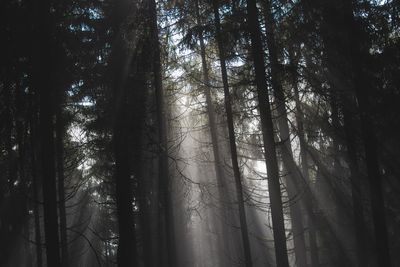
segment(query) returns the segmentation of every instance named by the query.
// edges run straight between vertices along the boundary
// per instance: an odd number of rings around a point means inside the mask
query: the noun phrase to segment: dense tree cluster
[[[188,267],[275,266],[279,267],[366,266],[388,267],[400,265],[400,140],[400,2],[396,0],[259,0],[193,0],[189,1],[121,0],[24,1],[8,0],[0,2],[0,184],[0,266],[50,266]]]

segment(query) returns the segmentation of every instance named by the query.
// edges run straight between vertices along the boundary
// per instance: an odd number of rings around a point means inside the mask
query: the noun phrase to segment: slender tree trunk
[[[286,180],[288,197],[295,201],[290,206],[290,211],[292,226],[292,230],[294,242],[294,248],[296,259],[296,263],[298,267],[307,267],[307,255],[304,234],[303,218],[301,212],[301,208],[303,199],[300,195],[302,192],[301,188],[296,188],[293,179],[297,178],[290,170],[287,157],[293,158],[293,154],[290,141],[290,135],[287,114],[285,105],[286,103],[281,81],[281,74],[279,69],[278,54],[275,38],[275,23],[272,16],[270,2],[269,0],[265,0],[265,21],[267,32],[267,43],[271,72],[271,76],[272,88],[275,96],[278,119],[277,118],[281,143],[286,149],[282,150],[282,154],[284,167],[289,173]]]
[[[260,28],[258,21],[258,12],[255,0],[247,0],[248,26],[250,31],[252,52],[255,70],[257,90],[259,103],[259,110],[261,122],[264,150],[267,170],[268,180],[268,185],[270,198],[271,208],[272,223],[274,235],[276,262],[278,267],[289,267],[288,261],[286,239],[281,195],[279,179],[279,171],[277,159],[273,125],[271,112],[271,108],[269,102],[268,88],[266,82],[266,77],[264,59],[264,53],[262,43]]]
[[[209,123],[209,127],[214,161],[214,168],[217,181],[217,184],[220,202],[220,210],[222,217],[220,224],[222,239],[220,246],[222,251],[224,251],[223,255],[230,253],[230,243],[228,239],[231,234],[228,228],[225,220],[232,218],[229,209],[224,206],[231,202],[227,193],[227,184],[225,180],[223,167],[221,159],[220,144],[218,137],[218,128],[215,108],[212,99],[211,91],[210,89],[211,85],[209,77],[209,71],[206,58],[206,48],[202,31],[199,35],[201,61],[202,67],[204,94],[206,98],[206,109]],[[198,0],[196,2],[196,16],[198,26],[202,26],[199,8],[199,3]],[[224,256],[222,264],[227,267],[230,263]]]
[[[296,107],[296,114],[297,134],[299,139],[300,147],[301,168],[304,179],[306,184],[310,184],[309,170],[309,166],[307,154],[306,149],[306,141],[305,137],[303,121],[304,117],[302,109],[299,95],[297,73],[297,60],[296,63],[291,52],[291,61],[294,67],[293,72],[293,82],[294,96]],[[308,214],[308,232],[310,251],[311,267],[319,267],[319,254],[317,240],[317,230],[315,225],[313,204],[312,203],[312,197],[307,193],[304,194],[305,201],[305,205],[308,206],[312,215]]]
[[[245,267],[252,267],[251,251],[249,239],[245,208],[244,204],[243,191],[241,177],[237,155],[237,151],[235,134],[232,108],[228,82],[225,55],[225,51],[221,35],[221,31],[219,9],[219,5],[217,0],[213,0],[213,7],[215,20],[216,34],[221,68],[222,82],[223,80],[224,96],[225,106],[227,117],[228,130],[231,158],[234,175],[236,190],[236,194],[238,205],[240,225],[245,259]]]
[[[26,264],[25,266],[29,267],[32,263],[32,258],[30,239],[30,227],[29,204],[28,199],[30,198],[29,194],[27,177],[25,167],[27,162],[26,159],[26,136],[27,132],[25,130],[23,118],[25,114],[23,113],[25,101],[24,96],[23,88],[21,87],[20,74],[20,70],[17,64],[15,72],[15,117],[17,118],[15,123],[16,135],[16,142],[18,150],[17,161],[17,170],[19,174],[20,182],[20,186],[19,201],[21,205],[21,214],[22,232],[25,237],[24,246],[24,252],[26,256]]]
[[[36,267],[43,267],[42,248],[41,226],[40,223],[40,212],[39,183],[40,185],[39,179],[38,160],[37,156],[39,151],[38,146],[37,128],[38,128],[38,116],[37,104],[38,100],[34,91],[30,91],[30,119],[29,124],[30,136],[30,150],[31,172],[33,195],[34,228],[35,234],[36,261]]]
[[[12,165],[12,131],[13,127],[12,116],[12,92],[10,78],[11,74],[7,67],[5,72],[5,76],[3,84],[4,100],[4,107],[5,127],[4,125],[5,131],[5,148],[7,155],[7,175],[8,191],[11,192],[13,187],[13,184],[16,179],[14,169]]]
[[[204,93],[206,97],[206,106],[209,123],[210,135],[213,149],[214,163],[214,167],[217,178],[222,187],[225,183],[224,178],[224,173],[221,160],[220,153],[218,135],[217,125],[214,105],[212,101],[211,91],[210,89],[211,85],[209,77],[209,72],[207,64],[205,47],[204,38],[201,32],[199,36],[200,48],[201,59],[202,65],[202,70],[204,86]],[[196,5],[197,25],[200,26],[202,25],[200,19],[198,1],[196,1]]]
[[[32,179],[33,185],[32,183],[33,191],[33,197],[34,201],[33,205],[34,219],[35,239],[36,257],[36,266],[38,267],[42,267],[43,265],[42,252],[42,244],[40,220],[39,207],[38,181],[36,164],[36,158],[34,155],[35,151],[32,151]]]
[[[64,149],[63,138],[65,130],[65,123],[62,112],[61,103],[59,105],[56,116],[56,153],[58,184],[58,195],[59,199],[58,206],[60,225],[61,257],[63,267],[68,267],[68,250],[67,227],[66,213],[65,192],[65,187],[64,164]]]

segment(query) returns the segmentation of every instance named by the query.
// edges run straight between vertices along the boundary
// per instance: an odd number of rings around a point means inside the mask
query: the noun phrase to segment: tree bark
[[[31,173],[32,177],[33,197],[34,226],[35,232],[35,237],[36,259],[36,267],[43,267],[42,250],[42,241],[41,234],[40,215],[39,197],[38,188],[39,188],[38,181],[37,169],[36,148],[35,136],[34,134],[36,130],[34,130],[35,126],[33,126],[33,119],[31,122],[30,129],[31,135],[30,133],[31,141],[30,139],[31,147]]]
[[[245,261],[245,267],[252,267],[251,251],[246,217],[246,213],[244,204],[243,191],[241,177],[237,155],[237,151],[235,134],[232,108],[226,66],[225,51],[221,35],[221,31],[219,9],[219,5],[217,0],[213,0],[213,5],[216,33],[216,37],[218,45],[219,58],[221,67],[221,72],[224,91],[224,99],[227,118],[230,151],[231,153],[231,161],[234,174],[236,192],[236,196],[238,204],[240,227],[242,238]]]
[[[362,192],[361,188],[362,182],[362,175],[359,167],[357,155],[356,138],[354,133],[355,129],[354,130],[352,126],[354,122],[351,117],[346,107],[344,105],[343,109],[344,127],[346,139],[347,151],[349,162],[351,187],[353,207],[354,226],[355,230],[356,240],[356,249],[358,264],[359,267],[368,266],[367,246],[367,240],[366,236],[367,230],[364,219],[364,209],[362,201]]]
[[[215,107],[213,103],[210,87],[211,85],[209,75],[209,70],[207,64],[206,53],[206,49],[202,32],[199,33],[200,52],[202,68],[203,80],[204,85],[202,86],[204,90],[204,94],[206,98],[206,109],[208,120],[214,160],[214,169],[216,177],[220,203],[219,210],[223,216],[219,226],[221,231],[222,239],[220,246],[221,250],[224,255],[230,253],[231,245],[228,239],[232,232],[226,227],[227,225],[225,220],[229,220],[231,217],[230,210],[224,205],[229,205],[231,202],[229,198],[228,190],[223,168],[220,149],[220,142],[218,136],[218,128]],[[202,26],[199,8],[199,3],[198,0],[196,2],[196,12],[197,26]],[[224,256],[221,264],[228,267],[231,263]]]
[[[31,173],[33,197],[33,202],[34,222],[36,257],[36,267],[43,267],[42,242],[41,232],[40,217],[40,196],[39,192],[40,188],[40,180],[39,182],[40,174],[40,165],[39,167],[40,158],[38,158],[40,150],[40,141],[38,137],[38,102],[37,89],[35,90],[35,85],[33,82],[32,87],[29,91],[29,110],[30,114],[29,121],[29,131],[30,155]]]
[[[112,49],[110,66],[112,79],[113,99],[114,110],[113,117],[114,122],[113,129],[113,146],[115,161],[114,182],[115,180],[115,193],[119,235],[118,239],[117,260],[117,265],[120,267],[137,266],[137,255],[135,225],[133,210],[134,197],[133,193],[131,161],[133,156],[132,153],[133,147],[130,130],[133,123],[133,111],[129,109],[128,102],[132,100],[128,91],[139,90],[144,90],[136,85],[129,84],[133,87],[128,88],[128,75],[132,75],[131,72],[135,73],[136,70],[131,69],[132,54],[127,47],[126,41],[123,38],[120,27],[127,17],[127,13],[130,9],[126,2],[121,0],[117,2],[115,16],[116,23],[114,31],[118,33]]]
[[[58,206],[60,226],[61,255],[62,267],[69,267],[68,260],[68,248],[67,225],[66,213],[65,192],[65,187],[64,164],[64,147],[63,138],[65,130],[65,123],[62,112],[61,103],[59,103],[56,116],[56,159],[58,182]]]
[[[45,238],[46,246],[47,266],[52,266],[56,267],[60,266],[59,239],[58,227],[57,204],[54,141],[54,127],[53,123],[54,109],[54,94],[53,67],[52,53],[54,49],[52,41],[52,20],[50,12],[51,4],[50,0],[39,1],[37,9],[37,29],[39,45],[38,46],[38,69],[35,86],[39,95],[39,121],[40,127],[39,131],[40,137],[40,150],[41,154],[40,159],[41,163],[42,177],[43,201]]]
[[[159,220],[159,225],[158,229],[160,238],[159,241],[160,245],[158,250],[160,260],[165,260],[161,255],[164,248],[161,244],[161,240],[165,240],[167,252],[167,262],[166,266],[171,267],[176,266],[176,256],[175,237],[173,219],[173,209],[171,201],[170,190],[171,185],[169,172],[168,159],[168,144],[167,121],[167,116],[164,103],[165,99],[164,90],[162,80],[162,70],[160,44],[157,17],[157,8],[155,0],[151,0],[150,5],[150,10],[152,34],[152,46],[154,50],[153,59],[153,66],[154,82],[156,98],[158,137],[160,153],[159,156],[159,183],[159,196],[160,210],[156,212],[165,220]],[[162,222],[164,223],[164,227],[162,227]],[[165,238],[161,238],[163,234]]]
[[[290,204],[290,211],[292,226],[292,231],[294,242],[294,249],[296,260],[297,267],[307,267],[307,255],[304,234],[303,218],[301,212],[303,199],[300,195],[302,192],[301,188],[296,188],[293,181],[297,177],[290,170],[287,157],[293,158],[293,154],[290,141],[290,135],[287,116],[285,96],[283,90],[281,82],[281,74],[278,59],[278,53],[275,38],[275,23],[272,16],[271,5],[269,0],[265,0],[265,21],[267,32],[267,43],[271,74],[272,89],[274,93],[278,118],[277,120],[280,138],[281,142],[281,146],[285,146],[286,149],[282,150],[282,157],[285,170],[289,171],[286,181],[287,185],[288,198],[295,201]]]
[[[303,112],[301,106],[298,87],[297,64],[297,60],[294,59],[293,51],[290,51],[289,53],[290,60],[293,67],[292,81],[293,85],[295,103],[296,105],[296,114],[297,134],[299,139],[300,147],[301,168],[304,179],[306,184],[310,184],[309,170],[309,166],[306,148],[306,141],[305,137],[303,120],[304,118]],[[304,201],[306,206],[308,206],[310,211],[312,215],[308,214],[308,235],[309,239],[311,267],[319,267],[319,256],[317,240],[317,231],[314,218],[315,218],[313,206],[312,202],[312,198],[309,194],[305,193],[304,196],[305,200]]]
[[[258,12],[255,0],[247,0],[248,26],[250,32],[252,53],[254,63],[260,115],[263,139],[264,153],[266,162],[271,209],[272,223],[274,235],[276,262],[278,267],[289,267],[288,261],[286,239],[281,195],[279,179],[279,171],[277,159],[273,125],[266,77],[264,59],[264,53],[262,43],[260,28],[258,21]]]

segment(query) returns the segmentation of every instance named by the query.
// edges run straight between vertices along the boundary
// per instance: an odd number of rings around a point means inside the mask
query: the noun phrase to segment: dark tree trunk
[[[216,37],[218,45],[218,49],[219,55],[224,92],[225,110],[226,108],[228,130],[231,159],[235,182],[236,192],[236,198],[238,205],[239,217],[244,253],[246,267],[252,267],[251,251],[248,232],[244,202],[243,191],[241,177],[237,155],[236,139],[235,135],[234,126],[231,98],[229,89],[225,56],[225,51],[221,35],[221,31],[219,9],[219,5],[217,0],[213,0],[213,4],[216,32]]]
[[[209,77],[209,72],[207,64],[205,47],[204,38],[201,32],[199,36],[200,48],[201,59],[202,65],[202,70],[204,86],[203,86],[206,99],[206,103],[207,115],[208,116],[210,133],[213,150],[214,162],[214,167],[217,178],[222,187],[225,183],[224,178],[224,173],[221,160],[220,153],[218,136],[217,121],[215,112],[215,108],[212,99],[211,91],[210,89],[211,85]],[[200,19],[198,0],[196,3],[197,21],[197,25],[200,26],[202,25]]]
[[[12,113],[12,91],[10,78],[11,74],[8,68],[6,68],[5,75],[3,83],[4,101],[4,114],[5,120],[4,124],[5,132],[5,148],[7,155],[7,175],[8,191],[11,192],[13,187],[13,184],[16,178],[16,175],[14,170],[12,157],[13,153],[12,148],[12,132],[13,128]]]
[[[206,48],[202,31],[199,35],[201,61],[202,69],[204,94],[206,98],[206,109],[211,140],[213,156],[214,158],[214,169],[216,177],[219,197],[219,210],[222,214],[222,218],[219,224],[220,229],[220,233],[222,236],[222,240],[219,245],[221,250],[224,255],[230,253],[231,245],[229,241],[229,237],[232,233],[228,229],[226,221],[230,219],[232,215],[229,208],[226,208],[231,202],[224,174],[223,165],[221,160],[220,143],[218,137],[218,130],[215,106],[214,106],[210,88],[211,86],[209,75],[209,70],[207,65],[206,52]],[[196,1],[196,18],[197,26],[202,26],[198,1]],[[227,266],[231,264],[224,256],[221,264]]]
[[[166,260],[160,255],[164,254],[162,252],[165,248],[162,244],[161,240],[165,240],[167,255],[166,254],[167,261],[165,266],[172,267],[176,266],[176,256],[175,237],[173,219],[173,208],[171,204],[170,187],[170,179],[168,163],[168,159],[167,116],[164,101],[164,91],[162,81],[162,70],[160,46],[157,17],[157,8],[155,0],[150,0],[150,10],[152,34],[152,46],[154,50],[153,66],[154,82],[156,98],[158,136],[160,153],[159,158],[159,179],[158,184],[160,209],[158,212],[158,216],[163,218],[163,220],[159,220],[159,225],[158,229],[160,238],[159,243],[158,255],[161,260]],[[161,225],[163,221],[164,226]]]
[[[274,137],[274,131],[271,112],[271,108],[269,103],[268,86],[267,88],[264,58],[264,53],[262,43],[260,28],[258,21],[258,13],[256,1],[247,0],[248,23],[251,39],[252,55],[254,63],[260,115],[263,139],[264,150],[267,170],[269,194],[271,206],[272,225],[273,227],[277,267],[289,267],[288,261],[286,239],[280,187],[279,176],[279,171],[276,153],[276,149]]]
[[[32,263],[32,258],[30,239],[30,219],[28,210],[29,208],[29,203],[28,201],[30,197],[29,193],[29,183],[27,179],[26,170],[26,162],[27,164],[26,153],[27,141],[26,139],[27,133],[24,126],[24,121],[25,113],[24,113],[26,101],[23,89],[21,85],[21,81],[19,75],[21,74],[19,66],[16,66],[15,75],[15,116],[16,120],[15,124],[16,132],[16,143],[18,148],[17,163],[17,168],[19,176],[20,182],[19,203],[20,202],[21,215],[22,233],[28,239],[24,241],[24,252],[26,256],[26,262],[25,266],[29,267]]]
[[[34,224],[35,239],[36,259],[36,267],[43,267],[42,248],[41,226],[40,223],[40,197],[39,190],[40,192],[39,171],[40,167],[38,166],[39,162],[38,158],[39,146],[39,142],[37,134],[38,126],[38,98],[36,93],[34,89],[31,89],[29,93],[29,113],[30,111],[29,123],[30,141],[29,139],[30,147],[30,153],[31,175],[32,182],[33,202]]]
[[[304,183],[308,184],[310,183],[309,170],[309,166],[306,148],[306,141],[305,137],[303,121],[304,117],[302,110],[301,105],[299,94],[297,76],[297,63],[292,56],[291,61],[294,66],[293,75],[293,81],[294,97],[296,105],[296,114],[297,134],[299,139],[300,147],[301,168],[304,179]],[[315,218],[313,206],[312,201],[312,197],[306,192],[304,195],[305,201],[305,206],[309,208],[309,212],[313,214],[308,214],[308,234],[310,250],[311,267],[319,267],[319,254],[317,240],[317,231],[315,223]]]
[[[56,267],[60,266],[59,240],[58,227],[57,204],[54,140],[54,127],[53,123],[54,111],[54,100],[53,61],[52,59],[54,48],[52,41],[52,20],[50,12],[51,4],[49,0],[39,1],[37,8],[37,20],[38,22],[36,30],[39,43],[38,47],[38,58],[37,56],[38,66],[37,77],[35,77],[35,84],[39,97],[39,127],[41,160],[43,198],[44,222],[47,262],[47,266],[52,266]]]
[[[56,159],[58,182],[58,206],[60,226],[60,234],[61,258],[63,267],[68,267],[68,250],[67,227],[66,211],[65,194],[65,187],[64,164],[64,144],[63,139],[65,131],[65,121],[62,113],[61,102],[59,105],[56,116]]]
[[[365,83],[365,79],[364,74],[360,73],[363,67],[356,63],[354,67],[356,71],[355,78],[355,85],[357,101],[359,106],[362,130],[363,134],[366,161],[372,208],[372,214],[374,225],[375,236],[377,248],[378,261],[378,265],[390,267],[391,263],[389,251],[388,238],[388,232],[386,222],[385,207],[382,189],[382,182],[378,158],[377,143],[376,137],[374,133],[374,128],[369,109],[368,91],[364,89],[370,86]]]
[[[354,76],[354,88],[360,114],[361,124],[362,129],[368,178],[370,190],[372,209],[372,213],[377,249],[378,265],[391,267],[391,260],[389,252],[388,237],[388,231],[386,223],[385,207],[382,189],[382,181],[379,164],[378,155],[378,143],[375,135],[374,124],[371,119],[373,115],[370,110],[371,104],[369,98],[370,88],[369,78],[363,67],[368,66],[368,62],[363,60],[368,56],[368,52],[364,51],[359,27],[355,20],[353,13],[352,2],[346,0],[345,19],[350,30],[350,55],[351,65]]]
[[[49,266],[59,266],[60,264],[58,229],[57,206],[56,183],[56,176],[54,162],[55,162],[53,130],[53,115],[52,109],[53,101],[51,95],[51,91],[46,89],[47,85],[42,84],[42,89],[40,93],[40,124],[41,146],[41,153],[43,185],[44,218],[47,261]]]
[[[358,265],[359,267],[368,266],[369,254],[367,256],[367,240],[366,236],[367,230],[364,219],[364,209],[362,201],[362,175],[359,167],[357,153],[356,143],[355,130],[352,126],[354,122],[345,105],[344,105],[343,109],[344,127],[346,139],[347,150],[350,172],[351,190],[352,194],[353,208],[354,224],[356,239],[356,249]]]
[[[34,226],[35,236],[36,260],[36,267],[43,267],[42,250],[42,242],[41,233],[40,216],[39,195],[38,190],[39,190],[37,170],[36,147],[33,134],[34,132],[32,122],[30,127],[31,131],[31,173],[32,177],[33,197]]]
[[[121,113],[117,113],[114,134],[115,175],[117,216],[118,220],[119,239],[118,248],[117,263],[119,267],[137,266],[136,238],[134,225],[133,202],[133,188],[131,180],[131,174],[130,165],[131,157],[130,150],[129,133],[124,118],[126,114],[125,110],[121,110]]]
[[[296,260],[297,267],[307,267],[307,254],[305,244],[303,218],[301,213],[302,203],[303,201],[301,195],[302,191],[301,188],[295,186],[293,179],[296,179],[296,176],[289,167],[288,158],[293,158],[293,154],[290,141],[290,134],[286,109],[286,102],[281,82],[281,74],[278,59],[278,53],[275,41],[275,23],[271,11],[271,5],[269,0],[264,0],[266,17],[265,21],[267,32],[267,43],[271,74],[271,81],[276,103],[276,107],[278,119],[277,119],[280,136],[281,144],[285,149],[281,150],[284,167],[289,173],[286,180],[287,184],[287,191],[289,199],[294,200],[290,205],[290,211],[292,226],[292,231],[294,242],[294,249]],[[299,180],[296,184],[300,184]]]
[[[389,253],[388,236],[386,221],[384,200],[382,190],[382,184],[377,149],[378,143],[375,135],[374,124],[371,119],[373,115],[370,110],[370,98],[371,84],[369,81],[369,76],[366,72],[365,67],[369,65],[368,59],[369,57],[368,47],[364,47],[364,43],[367,43],[363,32],[353,14],[354,10],[353,2],[349,0],[344,0],[334,4],[327,2],[323,4],[323,11],[325,31],[329,31],[331,33],[325,32],[324,38],[324,42],[328,47],[328,52],[335,53],[331,57],[333,68],[340,69],[349,82],[353,86],[360,116],[362,136],[364,141],[365,159],[370,190],[372,209],[372,215],[374,226],[377,253],[379,266],[390,266],[391,262]],[[342,71],[344,61],[347,65],[346,71]],[[332,30],[342,35],[331,35]],[[339,38],[340,42],[335,43]]]
[[[144,116],[144,100],[142,95],[146,89],[144,83],[139,78],[137,72],[138,66],[137,57],[133,48],[128,45],[129,41],[135,42],[134,45],[138,46],[137,40],[128,40],[125,38],[129,35],[131,28],[127,29],[122,27],[129,19],[130,13],[133,17],[139,14],[136,6],[124,0],[118,0],[115,5],[113,30],[116,34],[110,57],[110,64],[111,85],[113,92],[113,112],[112,116],[113,122],[113,146],[115,161],[114,179],[115,183],[115,193],[119,236],[118,240],[117,259],[117,265],[120,267],[132,267],[137,266],[138,262],[137,244],[136,239],[134,209],[134,204],[138,206],[138,202],[134,202],[134,181],[140,182],[140,154]],[[140,197],[139,193],[136,197]]]

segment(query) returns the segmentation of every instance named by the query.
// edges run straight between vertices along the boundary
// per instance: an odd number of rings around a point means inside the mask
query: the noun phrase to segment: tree
[[[275,36],[275,27],[271,9],[271,4],[269,0],[265,0],[265,21],[267,32],[267,43],[271,74],[271,79],[272,89],[274,93],[278,119],[278,124],[280,139],[282,143],[280,148],[285,169],[291,173],[286,180],[287,182],[287,190],[289,199],[293,199],[295,201],[290,206],[290,212],[292,224],[292,229],[296,262],[299,267],[307,265],[307,259],[304,234],[304,230],[301,212],[302,200],[296,200],[296,197],[301,193],[301,189],[299,185],[302,182],[292,180],[297,178],[295,174],[297,170],[291,167],[290,161],[293,156],[290,139],[290,134],[286,109],[286,103],[281,80],[283,75],[280,71]]]
[[[266,81],[264,58],[264,53],[261,38],[260,27],[258,21],[258,11],[255,1],[247,1],[248,28],[250,32],[252,55],[254,63],[255,75],[258,97],[258,101],[262,132],[263,138],[264,154],[267,168],[269,192],[270,196],[272,220],[273,224],[276,261],[278,267],[282,267],[289,266],[287,254],[287,249],[281,195],[279,179],[279,171],[276,153],[276,149],[274,137],[274,129],[272,120],[271,109],[269,102],[268,89]]]
[[[37,18],[36,31],[39,38],[35,46],[37,55],[35,61],[37,69],[34,78],[34,85],[39,95],[39,121],[40,143],[42,179],[42,184],[44,208],[44,227],[46,247],[47,264],[50,266],[60,266],[59,238],[58,227],[56,184],[54,140],[53,134],[54,130],[53,120],[54,112],[54,83],[53,76],[54,62],[52,58],[54,50],[52,39],[52,18],[50,12],[52,1],[41,1],[36,10]]]
[[[241,177],[237,155],[236,140],[233,120],[233,116],[230,92],[229,93],[229,88],[225,57],[225,52],[222,40],[219,12],[219,5],[217,0],[213,0],[213,5],[216,33],[221,70],[224,92],[224,100],[227,119],[229,142],[232,166],[234,174],[236,191],[236,197],[238,205],[239,213],[240,227],[243,245],[245,261],[245,265],[248,267],[252,266],[251,252],[246,217]]]

